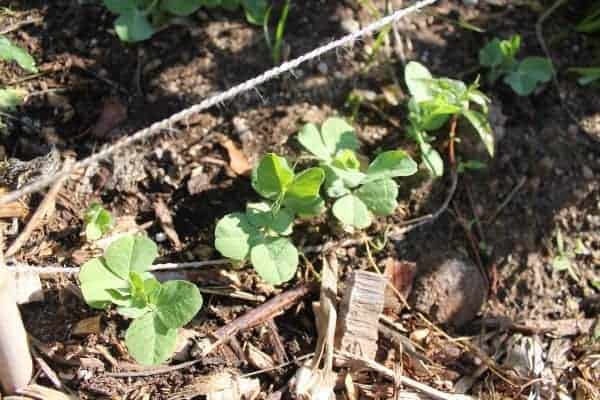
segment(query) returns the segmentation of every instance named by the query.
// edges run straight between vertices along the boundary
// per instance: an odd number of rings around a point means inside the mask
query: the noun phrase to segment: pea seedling
[[[202,298],[198,288],[190,282],[176,280],[160,283],[148,270],[158,254],[157,246],[152,240],[140,235],[128,235],[114,241],[106,250],[103,257],[95,258],[85,263],[82,267],[79,277],[84,298],[88,305],[97,309],[105,309],[112,304],[117,305],[117,312],[127,318],[134,319],[127,330],[125,338],[127,349],[137,362],[147,365],[159,364],[167,360],[175,349],[178,328],[187,324],[195,316],[202,306]]]
[[[419,147],[423,164],[433,177],[443,176],[444,164],[441,156],[430,143],[434,138],[429,133],[439,130],[451,119],[452,123],[450,131],[450,164],[455,165],[454,153],[455,127],[458,118],[463,118],[470,123],[478,134],[490,156],[494,156],[494,138],[491,127],[488,121],[488,105],[490,101],[478,88],[478,81],[468,86],[461,81],[445,78],[434,78],[426,67],[417,62],[409,62],[405,69],[405,81],[411,96],[408,104],[410,125],[408,131],[409,137],[416,141]],[[475,104],[479,109],[473,109]]]
[[[547,82],[552,78],[553,70],[552,64],[549,59],[541,57],[527,57],[520,61],[515,58],[521,46],[521,39],[519,35],[514,35],[508,40],[501,40],[497,38],[486,44],[479,52],[479,61],[481,65],[490,68],[488,75],[488,80],[493,84],[502,76],[504,83],[508,85],[520,96],[526,96],[532,93],[540,83]]]
[[[298,263],[298,251],[288,237],[293,231],[294,216],[308,216],[317,215],[322,211],[324,203],[319,194],[320,188],[326,176],[321,168],[309,168],[296,174],[284,158],[274,154],[266,154],[252,173],[252,185],[256,192],[263,197],[265,201],[248,205],[245,213],[236,213],[228,214],[218,221],[215,230],[215,248],[226,257],[242,262],[249,259],[260,277],[272,284],[280,284],[289,280],[294,276]]]
[[[37,73],[38,71],[34,59],[28,52],[12,43],[5,37],[0,35],[0,60],[10,62],[15,62],[22,68],[28,72],[33,73]],[[17,106],[21,105],[26,94],[25,90],[18,89],[0,88],[0,111],[6,110],[10,111],[14,110]]]
[[[101,204],[93,203],[86,212],[84,217],[86,238],[91,241],[94,241],[99,239],[111,229],[114,223],[113,217]]]
[[[202,7],[212,8],[219,7],[233,11],[243,6],[247,21],[256,25],[262,25],[267,9],[266,0],[103,0],[104,5],[113,13],[119,15],[114,24],[116,33],[121,40],[127,42],[136,42],[149,39],[155,32],[157,28],[161,27],[174,17],[189,16]]]
[[[324,186],[327,196],[335,200],[332,207],[332,213],[344,225],[360,229],[368,227],[372,222],[372,215],[391,215],[397,206],[398,186],[392,178],[409,176],[417,172],[417,165],[407,153],[401,150],[386,151],[380,154],[365,169],[356,152],[359,144],[354,128],[341,118],[329,118],[322,125],[320,130],[313,124],[306,124],[297,136],[300,144],[320,162],[320,166],[325,172],[326,178]]]

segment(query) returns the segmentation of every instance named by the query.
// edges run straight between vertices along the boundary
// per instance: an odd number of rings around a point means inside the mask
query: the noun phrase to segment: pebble
[[[155,235],[155,240],[158,244],[159,243],[166,241],[167,238],[165,234],[166,233],[160,232]]]
[[[589,167],[586,165],[585,164],[582,168],[582,172],[585,179],[587,180],[591,180],[594,178],[594,174],[590,167]]]
[[[325,75],[327,75],[328,71],[328,65],[324,62],[320,62],[317,66],[318,71],[322,74]]]
[[[340,25],[344,32],[349,33],[354,33],[360,30],[360,26],[359,22],[354,19],[350,18],[342,20],[342,21]]]

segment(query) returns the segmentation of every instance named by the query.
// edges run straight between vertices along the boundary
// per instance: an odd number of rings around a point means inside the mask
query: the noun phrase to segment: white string
[[[0,197],[0,205],[15,201],[21,197],[41,190],[49,186],[57,180],[69,175],[78,169],[89,166],[99,161],[109,157],[116,152],[136,142],[150,138],[167,129],[172,130],[172,125],[184,120],[195,114],[231,99],[260,85],[284,73],[292,70],[306,62],[319,57],[323,54],[351,43],[362,37],[379,30],[387,25],[436,2],[438,0],[422,0],[409,7],[397,11],[370,24],[362,29],[313,50],[299,57],[281,64],[254,78],[248,80],[216,95],[210,97],[197,104],[192,106],[137,132],[125,139],[76,163],[72,167],[40,179],[12,192]]]

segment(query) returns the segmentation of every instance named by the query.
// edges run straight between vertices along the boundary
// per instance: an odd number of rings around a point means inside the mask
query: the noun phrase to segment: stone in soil
[[[410,305],[419,311],[424,313],[430,317],[432,322],[461,327],[474,318],[486,300],[488,288],[485,280],[478,268],[471,260],[459,253],[450,252],[426,256],[418,263],[417,275],[409,301]]]

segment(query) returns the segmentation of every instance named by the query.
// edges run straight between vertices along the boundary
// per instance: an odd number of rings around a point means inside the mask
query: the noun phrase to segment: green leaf
[[[202,297],[197,286],[189,282],[180,280],[164,282],[161,286],[156,299],[156,314],[167,328],[179,328],[189,323],[202,307]]]
[[[336,117],[329,118],[322,124],[321,131],[323,142],[330,155],[335,155],[342,150],[357,150],[360,146],[353,127],[344,120],[344,119]]]
[[[252,24],[260,26],[263,26],[266,13],[268,8],[268,4],[266,0],[242,0],[242,4],[244,8],[246,16],[247,21]]]
[[[276,212],[272,209],[270,205],[264,202],[259,203],[248,203],[247,208],[246,215],[250,224],[257,228],[266,228],[282,235],[290,235],[292,231],[294,219],[293,215],[285,209],[280,209]]]
[[[126,235],[116,240],[108,246],[105,252],[104,258],[107,267],[115,274],[123,279],[128,280],[130,272],[146,272],[158,255],[158,250],[156,245],[153,241],[146,237],[141,235]]]
[[[277,285],[289,281],[295,274],[298,263],[298,253],[296,248],[289,239],[283,238],[270,238],[254,246],[251,251],[251,258],[252,264],[260,277],[270,284]]]
[[[569,71],[578,73],[581,77],[578,79],[578,83],[583,86],[588,85],[596,81],[600,81],[600,67],[591,67],[587,68],[569,68]],[[1,99],[0,103],[1,105]],[[1,98],[1,93],[0,97]]]
[[[500,41],[498,38],[494,38],[493,40],[487,43],[484,47],[480,49],[479,54],[479,61],[481,65],[488,67],[495,67],[499,66],[502,62],[504,58],[504,54],[502,50],[500,45]]]
[[[250,250],[251,242],[252,237],[258,236],[259,232],[251,225],[246,215],[242,213],[234,213],[226,215],[220,219],[215,228],[215,248],[224,256],[236,260],[243,260],[247,257]]]
[[[508,40],[502,40],[500,43],[500,47],[503,54],[507,59],[514,59],[518,52],[520,48],[521,44],[521,39],[520,35],[514,35]]]
[[[134,304],[127,306],[121,306],[116,309],[118,313],[122,316],[126,318],[135,319],[139,318],[152,311],[152,309],[148,306],[140,303],[136,303],[138,304]]]
[[[16,107],[22,104],[27,93],[25,90],[19,89],[0,89],[0,110],[5,110],[12,111],[16,109]]]
[[[86,225],[85,230],[87,239],[92,241],[97,240],[111,228],[113,224],[113,219],[111,214],[98,203],[94,203],[87,210],[84,218]]]
[[[578,32],[589,33],[594,33],[600,31],[600,7],[597,3],[589,12],[581,22],[576,25],[576,29]]]
[[[0,60],[9,61],[15,61],[22,68],[29,72],[33,73],[37,73],[38,71],[35,65],[35,61],[28,52],[21,48],[13,44],[4,36],[0,36]]]
[[[115,21],[115,31],[120,39],[125,42],[135,42],[147,40],[154,34],[154,29],[147,19],[144,13],[136,8],[132,10],[128,10],[120,14],[120,15]]]
[[[160,320],[155,313],[148,313],[132,322],[127,331],[125,338],[125,342],[130,355],[139,363],[143,365],[154,365],[159,364],[167,360],[171,355],[175,349],[177,334],[177,329],[168,329]]]
[[[83,265],[79,274],[79,279],[81,283],[81,288],[83,296],[87,304],[92,308],[103,309],[116,299],[113,290],[120,289],[126,292],[129,287],[129,283],[113,273],[107,268],[99,258],[94,258]]]
[[[240,0],[222,0],[221,3],[221,7],[229,11],[235,11],[240,5]]]
[[[283,204],[299,214],[312,215],[319,214],[322,208],[322,201],[319,195],[320,189],[325,179],[325,173],[322,168],[314,167],[301,172],[297,175],[286,193]]]
[[[491,126],[486,116],[478,111],[470,110],[464,110],[462,114],[463,114],[478,133],[488,152],[491,157],[495,156],[494,155],[494,150],[495,146],[494,141],[494,137]]]
[[[571,267],[571,263],[570,258],[566,255],[562,254],[557,256],[552,259],[552,265],[555,270],[560,272],[562,271],[569,270]]]
[[[287,163],[286,159],[270,152],[262,158],[258,166],[254,170],[252,176],[252,186],[261,195],[269,199],[275,199],[284,194],[294,179],[294,173]]]
[[[430,99],[434,97],[431,88],[431,81],[433,78],[431,74],[427,68],[418,62],[412,61],[405,66],[405,81],[410,93],[417,103],[419,102]]]
[[[333,214],[345,225],[352,226],[361,229],[368,227],[371,223],[371,218],[367,207],[361,199],[351,194],[338,199],[334,204],[332,208]]]
[[[392,215],[397,206],[398,186],[392,179],[386,178],[379,180],[370,182],[363,185],[355,191],[355,195],[364,202],[368,209],[376,215]]]
[[[391,178],[412,175],[416,173],[418,168],[415,162],[405,151],[399,150],[381,152],[369,166],[367,170],[365,179],[362,181],[365,183],[387,178]]]
[[[301,145],[308,151],[319,159],[327,162],[331,161],[331,154],[328,149],[325,145],[318,129],[315,124],[309,123],[304,125],[298,134],[298,140]]]
[[[103,0],[103,3],[107,9],[113,13],[118,14],[129,12],[136,9],[136,0]]]
[[[423,142],[419,144],[420,146],[422,161],[428,171],[432,177],[439,177],[443,176],[444,170],[444,163],[442,158],[438,151],[432,147],[429,143]]]
[[[172,14],[179,16],[188,16],[196,11],[204,5],[204,0],[161,0],[161,8],[166,11]]]
[[[299,198],[289,197],[285,199],[284,203],[287,208],[294,211],[298,216],[302,218],[306,218],[320,215],[323,211],[325,206],[324,200],[319,196],[311,198]]]
[[[511,86],[512,89],[518,94],[523,96],[528,95],[534,91],[539,82],[546,82],[551,79],[553,72],[552,64],[548,59],[540,57],[528,57],[519,63],[517,69],[504,77],[504,82]]]

